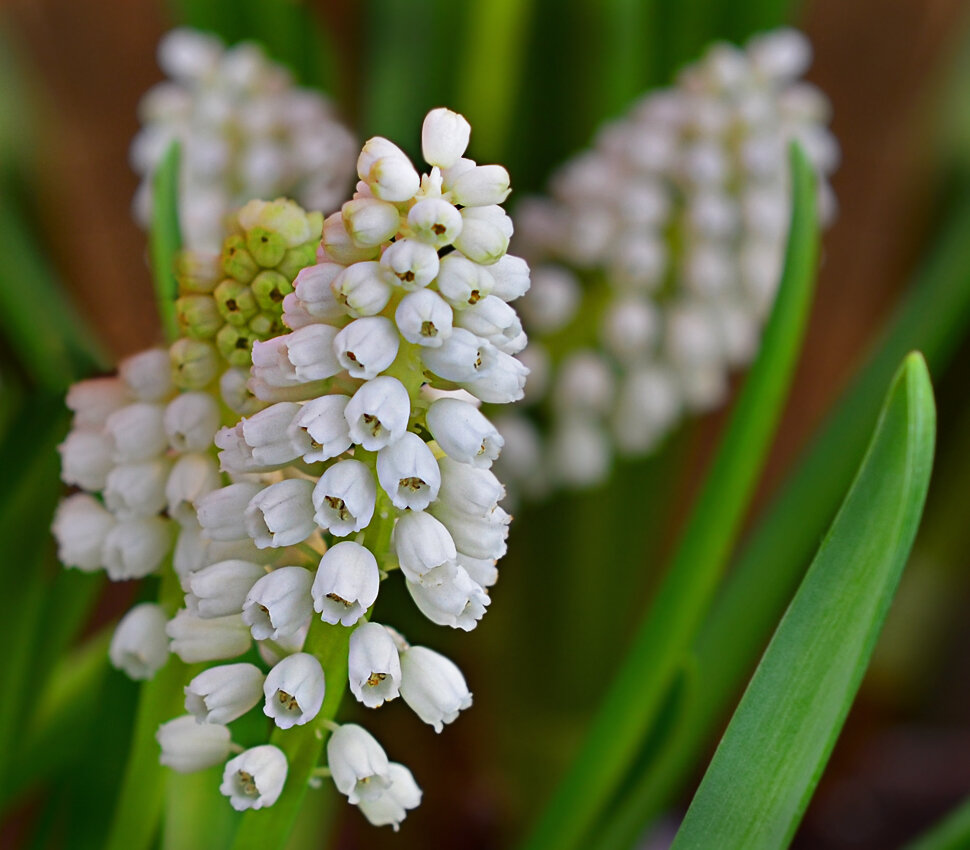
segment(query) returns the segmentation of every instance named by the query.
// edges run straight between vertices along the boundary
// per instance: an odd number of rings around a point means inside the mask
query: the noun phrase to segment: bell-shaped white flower
[[[398,519],[392,534],[392,542],[402,571],[408,580],[420,581],[431,571],[455,560],[457,553],[453,539],[445,526],[431,515],[422,511],[407,511]]]
[[[370,316],[356,319],[337,333],[334,342],[334,351],[341,367],[346,369],[352,377],[370,380],[389,367],[396,357],[400,343],[400,338],[391,321],[383,316]]]
[[[427,367],[437,375],[449,381],[462,382],[475,380],[483,370],[487,370],[498,353],[490,343],[461,328],[454,328],[451,334],[440,347],[432,348],[424,347],[421,352],[422,359]]]
[[[119,375],[131,394],[140,401],[157,402],[164,400],[174,389],[171,376],[171,365],[168,351],[164,349],[149,349],[125,358],[119,365]]]
[[[494,473],[487,469],[479,468],[446,456],[439,461],[441,476],[441,485],[438,502],[434,508],[445,508],[450,512],[455,512],[477,517],[484,517],[491,513],[505,496],[505,489]]]
[[[250,372],[241,368],[229,368],[219,377],[219,391],[221,399],[228,408],[238,415],[243,416],[249,416],[259,411],[262,407],[262,403],[251,390],[249,386]],[[210,438],[207,445],[212,443],[214,439]],[[218,430],[218,421],[214,430]]]
[[[108,436],[98,431],[83,429],[78,429],[70,432],[58,448],[61,458],[61,478],[67,484],[77,486],[88,491],[97,491],[104,488],[107,475],[114,466],[112,442]]]
[[[374,198],[359,198],[344,203],[341,210],[346,228],[352,240],[358,245],[368,247],[378,246],[394,237],[400,226],[400,214],[394,204]]]
[[[397,646],[392,636],[384,626],[369,621],[358,626],[350,636],[348,657],[349,671],[349,686],[355,698],[369,708],[380,707],[386,701],[390,701],[398,697],[401,680],[401,668]]]
[[[215,444],[220,448],[219,457],[221,468],[230,473],[269,471],[289,464],[305,451],[307,442],[298,432],[292,432],[289,427],[301,410],[301,406],[293,402],[278,402],[248,417],[244,417],[233,428],[222,428],[215,436]]]
[[[188,392],[177,395],[166,407],[163,416],[163,426],[170,446],[178,452],[205,451],[211,446],[215,434],[219,427],[220,416],[217,402],[211,394],[203,392]]]
[[[376,502],[376,483],[372,471],[360,461],[347,459],[330,466],[315,485],[312,496],[315,509],[314,519],[320,527],[339,538],[366,528],[372,519]]]
[[[501,204],[508,196],[511,190],[508,171],[500,165],[482,165],[466,170],[450,183],[451,196],[455,203],[468,207]]]
[[[453,309],[434,291],[427,289],[421,289],[404,296],[395,311],[395,322],[402,336],[411,343],[429,347],[439,347],[452,334]]]
[[[420,187],[420,177],[407,156],[394,144],[382,137],[374,137],[366,142],[358,159],[357,167],[359,178],[368,185],[376,198],[394,203],[404,202],[411,199]]]
[[[188,664],[233,658],[245,653],[252,642],[249,629],[238,614],[220,617],[203,619],[194,615],[186,609],[181,609],[167,625],[166,632],[171,639],[171,651],[178,655],[181,660]]]
[[[315,528],[311,496],[314,482],[304,479],[287,479],[267,486],[252,498],[245,509],[244,516],[247,533],[253,540],[258,548],[280,548],[300,543],[312,534]]]
[[[265,699],[264,712],[281,729],[288,729],[296,725],[303,725],[315,718],[319,712],[325,696],[325,679],[324,672],[318,659],[312,654],[300,652],[284,658],[271,669],[264,682],[263,691]]]
[[[503,557],[507,549],[508,525],[511,519],[510,515],[498,506],[484,516],[475,516],[455,510],[446,501],[442,500],[433,507],[433,513],[447,528],[460,552],[477,559],[497,559]]]
[[[63,500],[58,507],[52,523],[52,531],[57,541],[59,561],[65,565],[87,571],[94,571],[102,566],[102,549],[105,537],[116,521],[111,512],[105,509],[99,501],[86,493],[77,493]]]
[[[231,541],[248,537],[244,513],[249,502],[263,489],[260,485],[248,482],[238,482],[208,493],[198,502],[198,519],[205,535],[208,539],[216,541]]]
[[[337,300],[349,315],[356,318],[375,315],[381,312],[389,301],[395,277],[383,264],[373,261],[355,263],[344,269],[333,282],[332,287]]]
[[[507,354],[516,354],[524,348],[527,341],[520,321],[514,309],[497,296],[489,295],[459,312],[456,321],[457,325],[488,341]]]
[[[357,804],[362,800],[373,801],[392,785],[389,773],[389,762],[383,748],[366,730],[355,724],[341,724],[331,735],[327,743],[327,759],[332,778],[338,790],[347,797],[350,803]]]
[[[74,384],[68,390],[65,401],[66,405],[74,414],[72,425],[73,429],[100,429],[109,415],[129,403],[131,399],[124,383],[116,376],[83,380]]]
[[[120,519],[126,519],[157,514],[166,506],[166,485],[172,465],[168,458],[158,457],[146,461],[120,464],[112,468],[106,477],[104,493],[105,505]]]
[[[424,441],[414,432],[405,432],[397,441],[381,449],[378,453],[376,466],[379,482],[396,508],[418,511],[423,510],[437,497],[440,484],[440,472],[433,454]]]
[[[207,619],[240,614],[249,592],[253,585],[266,574],[265,568],[259,564],[239,559],[226,559],[189,573],[184,583],[188,586],[185,601],[187,609],[198,618]]]
[[[240,717],[254,707],[261,700],[264,675],[258,667],[247,662],[212,667],[195,676],[184,689],[186,711],[194,717],[198,723],[227,724]]]
[[[457,559],[458,565],[464,568],[474,582],[484,588],[491,588],[498,581],[497,557],[481,558],[474,558],[459,551]]]
[[[293,373],[297,382],[302,383],[327,379],[339,373],[341,366],[334,357],[333,348],[336,329],[326,324],[313,324],[294,331],[282,338],[286,341],[287,357],[293,368]]]
[[[233,808],[237,811],[244,811],[248,809],[260,809],[274,804],[282,791],[287,777],[288,767],[286,756],[280,749],[273,745],[266,744],[250,748],[226,763],[220,788],[221,793],[228,797]]]
[[[112,442],[115,460],[120,463],[146,460],[163,453],[169,445],[164,426],[164,407],[158,404],[143,402],[137,402],[115,411],[109,415],[105,423],[105,433]]]
[[[463,675],[458,667],[450,659],[426,647],[412,646],[401,653],[401,696],[422,721],[434,727],[437,733],[441,732],[444,725],[453,722],[461,711],[471,706],[472,698]]]
[[[228,757],[231,747],[230,731],[225,726],[214,724],[199,724],[192,715],[184,715],[162,724],[158,729],[155,736],[161,749],[159,760],[161,764],[181,773],[190,773],[206,769],[220,763]]]
[[[300,444],[303,449],[303,459],[308,463],[328,460],[346,451],[352,444],[347,421],[344,414],[350,398],[344,395],[336,394],[329,394],[311,400],[302,406],[289,426],[287,432],[293,442]]]
[[[408,590],[421,613],[434,623],[464,630],[470,631],[476,627],[490,601],[488,594],[478,584],[473,581],[462,567],[456,565],[438,568],[448,573],[445,579],[432,584],[421,582],[406,581]]]
[[[452,252],[441,259],[437,283],[439,292],[452,307],[460,311],[484,298],[492,292],[496,281],[490,272],[477,263],[473,262],[458,252]]]
[[[460,232],[453,241],[454,247],[471,261],[485,265],[489,265],[499,260],[507,251],[511,234],[510,220],[506,222],[507,216],[502,212],[500,217],[493,212],[497,207],[488,206],[484,207],[467,207],[461,211],[462,224]]]
[[[371,824],[375,826],[391,825],[396,833],[399,829],[400,823],[405,819],[407,811],[416,807],[421,803],[422,792],[416,783],[410,770],[398,763],[390,762],[387,775],[391,785],[375,799],[361,799],[357,806]]]
[[[215,459],[211,455],[195,452],[182,454],[172,467],[165,486],[165,496],[169,515],[181,523],[195,522],[197,514],[197,504],[204,496],[220,487],[221,480]]]
[[[367,549],[353,541],[343,541],[334,545],[323,555],[311,588],[314,608],[325,622],[347,626],[355,625],[377,598],[380,581],[380,573],[375,556]]]
[[[294,634],[309,621],[312,615],[310,589],[314,575],[309,570],[295,566],[284,566],[276,569],[258,579],[249,590],[242,608],[242,620],[250,627],[254,639],[259,640],[271,639]]]
[[[530,290],[531,276],[528,264],[523,258],[507,254],[487,268],[493,282],[491,293],[507,302],[515,300],[526,294]]]
[[[169,651],[166,630],[167,618],[161,606],[154,603],[142,603],[135,606],[124,615],[113,633],[108,652],[109,658],[113,666],[124,671],[132,680],[149,680],[167,662]]]
[[[470,124],[463,116],[444,107],[440,107],[429,111],[422,124],[422,155],[428,164],[445,169],[452,167],[464,154],[469,142],[471,130]]]
[[[434,246],[412,238],[404,238],[396,241],[387,247],[381,256],[380,263],[394,274],[398,285],[407,290],[415,290],[426,286],[438,276],[440,263],[437,251]]]
[[[487,418],[473,405],[451,398],[443,398],[434,402],[427,411],[426,418],[428,427],[441,449],[454,460],[482,468],[489,468],[500,452],[505,441]]]
[[[408,212],[407,222],[413,238],[439,249],[454,242],[462,231],[463,217],[454,205],[441,198],[426,198],[416,202]]]
[[[173,540],[172,523],[156,516],[125,520],[114,525],[105,536],[102,551],[102,561],[109,577],[114,581],[143,578],[156,570],[170,549]]]
[[[353,241],[347,229],[341,213],[337,211],[326,218],[323,226],[321,243],[330,261],[343,265],[347,265],[357,262],[375,259],[379,256],[379,248],[370,246],[361,246]]]
[[[293,327],[287,319],[287,314],[291,309],[293,300],[298,301],[304,311],[314,320],[333,321],[344,315],[343,307],[336,299],[331,285],[338,275],[344,270],[345,266],[331,261],[303,268],[298,274],[294,282],[295,291],[284,298],[284,320],[288,326]]]
[[[407,391],[399,380],[390,376],[379,376],[362,385],[347,404],[344,413],[351,440],[369,451],[379,450],[401,438],[406,429],[411,409],[410,398]]]
[[[524,395],[524,389],[529,370],[526,366],[514,357],[486,343],[489,361],[484,368],[478,369],[474,378],[460,382],[462,387],[485,403],[506,404],[520,400]]]

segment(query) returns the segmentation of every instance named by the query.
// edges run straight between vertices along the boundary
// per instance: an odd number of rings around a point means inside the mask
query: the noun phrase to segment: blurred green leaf
[[[970,797],[949,813],[928,831],[912,842],[906,844],[904,850],[965,850],[970,844]]]
[[[831,753],[864,674],[914,540],[929,485],[935,438],[935,410],[928,370],[920,354],[907,357],[893,382],[865,459],[813,563],[778,628],[727,729],[678,832],[672,850],[717,847],[721,850],[772,850],[789,845]]]
[[[149,252],[159,314],[166,339],[170,342],[178,338],[180,334],[175,305],[178,294],[178,285],[175,275],[175,258],[181,247],[181,237],[178,215],[178,191],[180,152],[178,143],[172,141],[153,176],[152,183],[153,210],[149,239]]]
[[[577,757],[526,845],[530,850],[563,849],[579,845],[613,795],[650,729],[710,602],[737,535],[783,405],[801,341],[813,289],[818,245],[818,230],[813,173],[801,150],[792,146],[793,209],[785,265],[779,292],[763,337],[761,349],[742,390],[706,482],[694,508],[670,568],[606,696]]]

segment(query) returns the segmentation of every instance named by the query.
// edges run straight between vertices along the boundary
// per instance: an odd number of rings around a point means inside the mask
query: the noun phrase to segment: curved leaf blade
[[[674,850],[717,846],[723,850],[785,847],[792,838],[830,754],[860,684],[916,534],[929,483],[935,439],[935,407],[926,363],[919,354],[910,354],[896,374],[865,459],[800,588],[782,620],[718,748],[674,842]]]

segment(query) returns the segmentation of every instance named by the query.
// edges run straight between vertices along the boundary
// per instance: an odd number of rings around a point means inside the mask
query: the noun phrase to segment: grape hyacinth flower
[[[169,626],[184,660],[198,659],[197,635],[207,632],[220,644],[219,661],[245,652],[253,639],[265,664],[263,712],[274,721],[273,757],[255,758],[256,747],[228,763],[222,789],[236,808],[273,804],[281,783],[306,783],[311,774],[295,775],[286,755],[321,746],[327,730],[327,770],[338,788],[373,824],[397,826],[422,795],[409,770],[388,760],[379,743],[358,725],[333,723],[334,696],[346,688],[363,707],[376,708],[399,697],[438,732],[472,702],[459,667],[433,650],[410,646],[393,628],[370,618],[383,582],[399,572],[418,608],[435,623],[466,631],[475,628],[488,607],[511,517],[498,505],[506,491],[490,467],[502,451],[503,439],[478,407],[521,399],[528,370],[515,356],[527,342],[511,304],[529,288],[528,266],[506,253],[513,225],[500,205],[511,191],[506,169],[465,158],[471,128],[462,116],[439,107],[425,117],[421,146],[430,169],[421,175],[404,152],[384,137],[367,141],[358,160],[359,183],[353,198],[324,221],[316,264],[302,270],[282,300],[285,334],[253,340],[249,388],[259,404],[215,435],[221,471],[233,481],[207,494],[197,507],[202,538],[262,553],[262,561],[239,555],[199,566],[186,576],[186,607]],[[247,663],[216,667],[219,676],[200,675],[187,690],[186,710],[203,722],[233,716],[250,701],[257,676]],[[235,689],[229,680],[234,668],[247,678]],[[230,646],[240,627],[249,630],[246,640]]]
[[[328,212],[336,208],[350,189],[356,144],[351,133],[339,121],[330,102],[316,91],[296,87],[286,69],[270,61],[257,43],[242,43],[227,49],[212,35],[185,28],[168,32],[159,45],[157,60],[169,79],[156,85],[144,96],[139,109],[143,125],[132,144],[130,154],[131,166],[142,178],[134,203],[135,217],[146,230],[150,220],[152,175],[172,141],[180,142],[182,159],[179,187],[179,213],[185,244],[193,250],[217,252],[223,239],[224,220],[233,209],[255,198],[272,199],[282,195],[294,198],[307,208]]]
[[[682,71],[673,87],[646,95],[626,115],[602,127],[591,148],[568,161],[552,178],[549,198],[529,199],[518,208],[516,244],[533,266],[531,293],[522,300],[522,317],[533,341],[521,358],[534,371],[526,401],[544,410],[537,420],[551,424],[542,435],[527,413],[504,415],[495,424],[512,448],[500,461],[511,488],[525,496],[539,496],[557,486],[589,487],[607,476],[614,453],[635,457],[650,452],[685,415],[714,408],[725,399],[729,372],[749,362],[757,351],[761,326],[771,308],[781,272],[790,212],[787,149],[793,139],[801,145],[819,175],[819,210],[823,223],[834,214],[834,200],[826,178],[837,166],[838,146],[826,127],[830,110],[824,94],[800,79],[812,56],[804,36],[787,29],[754,37],[744,48],[718,43],[700,61]]]

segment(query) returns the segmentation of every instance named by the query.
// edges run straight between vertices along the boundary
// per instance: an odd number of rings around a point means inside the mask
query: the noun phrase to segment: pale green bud
[[[316,264],[316,251],[319,240],[315,240],[288,250],[285,254],[282,261],[276,267],[279,272],[290,281],[294,280],[299,272],[304,268]]]
[[[285,296],[294,290],[293,284],[279,271],[266,270],[257,275],[250,286],[256,302],[262,310],[277,314],[282,311],[282,302]]]
[[[246,246],[256,263],[265,268],[271,268],[277,265],[283,258],[288,247],[284,238],[280,233],[261,226],[255,226],[246,233]]]
[[[193,251],[182,251],[175,258],[175,273],[181,292],[210,293],[222,278],[219,259],[217,255]]]
[[[176,309],[178,321],[184,335],[197,339],[208,339],[215,335],[224,322],[223,318],[215,301],[211,296],[202,294],[191,294],[180,297],[176,302]]]
[[[221,267],[225,274],[242,283],[249,283],[261,269],[247,249],[244,237],[238,234],[233,234],[225,240],[221,256]]]
[[[238,327],[226,324],[219,332],[216,337],[216,342],[220,354],[230,365],[245,368],[251,366],[251,354],[253,341],[258,337],[247,327]]]
[[[190,390],[203,389],[216,378],[220,369],[219,355],[214,345],[207,341],[183,338],[176,341],[170,348],[170,356],[173,367],[173,381],[180,388]]]
[[[216,303],[221,314],[228,323],[239,326],[244,326],[259,310],[253,293],[249,286],[234,279],[227,279],[217,286],[214,293]]]

